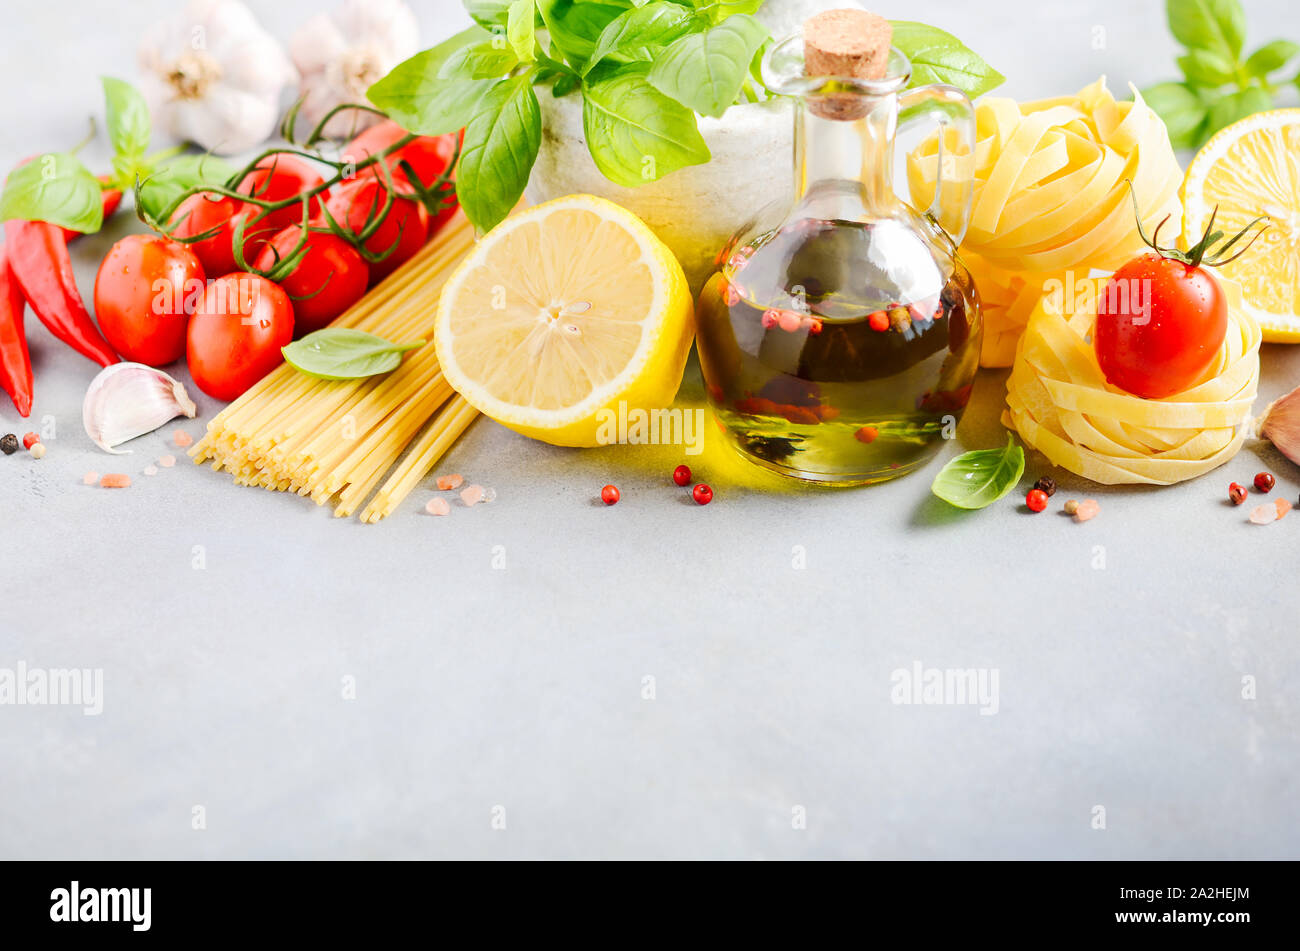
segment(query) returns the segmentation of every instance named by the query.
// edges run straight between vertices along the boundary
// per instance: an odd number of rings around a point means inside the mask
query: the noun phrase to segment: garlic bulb
[[[111,365],[102,370],[90,384],[83,402],[83,424],[88,435],[98,447],[111,454],[125,454],[130,451],[115,450],[117,445],[155,430],[177,416],[195,417],[197,408],[182,384],[163,371],[137,363],[124,362]]]
[[[259,26],[250,10],[238,0],[191,0],[178,16],[158,21],[143,36],[138,55],[143,77],[140,85],[157,126],[215,153],[228,155],[251,149],[269,138],[277,126],[282,90],[296,80],[296,73],[279,43]]]
[[[300,112],[302,118],[313,126],[333,107],[348,103],[366,103],[366,90],[395,66],[419,51],[418,22],[404,0],[345,0],[333,12],[317,14],[305,21],[290,41],[290,53],[301,76],[299,95],[303,102]],[[349,109],[334,116],[326,126],[325,133],[332,138],[349,137],[380,120],[375,114]]]
[[[1291,461],[1300,466],[1300,387],[1270,404],[1257,424],[1259,435],[1271,441],[1278,450]]]

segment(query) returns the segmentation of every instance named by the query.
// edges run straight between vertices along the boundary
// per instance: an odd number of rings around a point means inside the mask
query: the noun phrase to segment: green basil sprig
[[[595,165],[612,181],[628,187],[655,180],[682,167],[706,163],[712,158],[698,128],[698,116],[720,117],[732,104],[765,99],[754,67],[770,37],[753,15],[764,0],[462,0],[477,25],[400,64],[367,91],[370,101],[412,132],[434,136],[465,128],[464,155],[458,175],[458,191],[468,218],[482,232],[503,220],[523,194],[541,141],[540,106],[532,87],[549,86],[554,97],[582,92],[584,133]],[[893,44],[912,59],[914,83],[948,82],[975,96],[994,88],[1004,78],[950,34],[919,23],[897,22]]]
[[[1143,98],[1165,121],[1175,148],[1198,148],[1219,130],[1254,113],[1272,108],[1280,86],[1300,84],[1300,73],[1282,81],[1277,75],[1300,56],[1300,43],[1285,39],[1273,40],[1245,57],[1246,15],[1239,0],[1166,0],[1166,13],[1171,34],[1187,51],[1177,59],[1184,80],[1161,83],[1142,91]]]
[[[1012,435],[1008,433],[1007,445],[1001,449],[979,450],[964,453],[949,461],[937,475],[932,485],[932,492],[938,497],[958,508],[974,510],[983,508],[1003,497],[1015,487],[1024,472],[1025,460],[1023,448],[1016,444]]]
[[[390,372],[400,366],[403,353],[425,346],[426,341],[419,340],[409,344],[396,344],[369,333],[351,328],[326,328],[307,335],[283,348],[282,353],[289,364],[306,375],[327,380],[343,380],[358,379]]]

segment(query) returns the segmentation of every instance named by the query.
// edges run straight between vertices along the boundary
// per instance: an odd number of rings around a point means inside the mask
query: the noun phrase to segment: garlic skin
[[[237,0],[191,0],[179,15],[155,22],[143,36],[138,52],[142,91],[156,126],[214,153],[224,156],[246,151],[266,141],[277,127],[282,90],[296,81],[297,74],[279,43],[257,23],[249,8]]]
[[[163,371],[142,364],[125,362],[111,365],[100,372],[90,384],[83,402],[83,423],[86,433],[99,448],[111,454],[128,454],[131,450],[117,450],[117,445],[153,431],[178,416],[195,417],[198,409],[189,396],[184,385]]]
[[[299,95],[303,102],[299,115],[313,128],[332,107],[348,103],[366,103],[366,89],[400,63],[420,50],[418,23],[412,11],[403,0],[345,0],[331,12],[314,15],[304,22],[290,40],[290,54],[301,76]],[[364,111],[350,110],[335,115],[326,126],[325,133],[329,138],[347,138],[378,122],[380,117]]]
[[[1293,463],[1300,465],[1300,387],[1268,405],[1258,425],[1259,435],[1271,441],[1277,449]]]

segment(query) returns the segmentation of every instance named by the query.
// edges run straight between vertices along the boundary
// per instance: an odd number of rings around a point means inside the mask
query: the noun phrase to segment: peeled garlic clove
[[[117,445],[153,431],[178,416],[195,417],[198,409],[189,397],[183,384],[162,371],[142,364],[124,362],[109,366],[100,372],[90,384],[83,402],[83,424],[88,435],[98,447],[111,454],[125,454],[130,452],[114,449]]]
[[[1300,387],[1278,399],[1267,408],[1258,427],[1259,434],[1271,441],[1278,450],[1295,464],[1300,465]]]

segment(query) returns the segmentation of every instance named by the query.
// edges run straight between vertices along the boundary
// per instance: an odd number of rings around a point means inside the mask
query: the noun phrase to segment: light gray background
[[[0,666],[103,667],[106,697],[102,717],[60,707],[0,707],[0,857],[1295,857],[1299,851],[1296,542],[1300,516],[1260,529],[1225,502],[1226,485],[1268,467],[1293,499],[1300,473],[1272,450],[1250,447],[1222,470],[1190,484],[1157,490],[1093,488],[1056,472],[1065,496],[1096,496],[1103,514],[1085,526],[1053,513],[1030,517],[1013,497],[981,513],[957,514],[928,494],[938,462],[914,477],[868,490],[790,494],[701,465],[717,499],[698,509],[667,478],[681,457],[673,449],[566,451],[531,442],[480,420],[441,467],[497,488],[499,501],[439,520],[421,514],[426,488],[378,527],[338,520],[304,500],[231,486],[225,476],[184,464],[148,479],[139,470],[167,450],[168,426],[118,463],[94,450],[80,428],[80,399],[95,370],[28,317],[38,387],[34,421],[53,413],[59,428],[46,459],[0,458]],[[1074,91],[1105,71],[1116,89],[1170,76],[1174,51],[1157,1],[890,2],[880,12],[944,25],[1008,74],[1005,93],[1034,98]],[[100,106],[99,73],[133,76],[136,33],[173,2],[4,3],[0,166],[78,141]],[[997,668],[1001,711],[891,705],[890,672],[919,660],[927,666]],[[952,452],[1001,443],[1002,374],[985,373]],[[1289,0],[1247,0],[1252,43],[1300,34],[1300,18]],[[1259,406],[1300,382],[1300,348],[1266,347]],[[88,297],[99,257],[137,223],[123,215],[75,248],[78,278]],[[251,4],[282,39],[314,4],[277,0]],[[416,2],[428,43],[460,26],[458,7]],[[85,470],[131,472],[136,486],[116,493],[80,485]],[[609,510],[592,500],[609,480],[623,488],[623,502]],[[197,435],[220,406],[199,394],[201,419],[185,427]],[[26,431],[5,400],[0,429]],[[1242,675],[1258,678],[1258,700],[1242,700]],[[193,806],[206,807],[207,830],[191,830]],[[1090,828],[1093,806],[1106,807],[1106,831]],[[794,545],[807,549],[807,570],[791,569]],[[1047,466],[1032,457],[1021,493]],[[340,699],[343,677],[355,677],[357,699]],[[506,807],[507,829],[491,829],[493,807]],[[692,368],[683,396],[699,400],[698,374]],[[644,677],[655,677],[656,699],[641,699]],[[806,809],[807,829],[792,829],[794,807]],[[206,570],[191,568],[195,545],[206,551]],[[1094,27],[1105,28],[1106,49],[1093,50]],[[102,166],[102,139],[84,154]],[[490,567],[498,545],[507,567]]]

